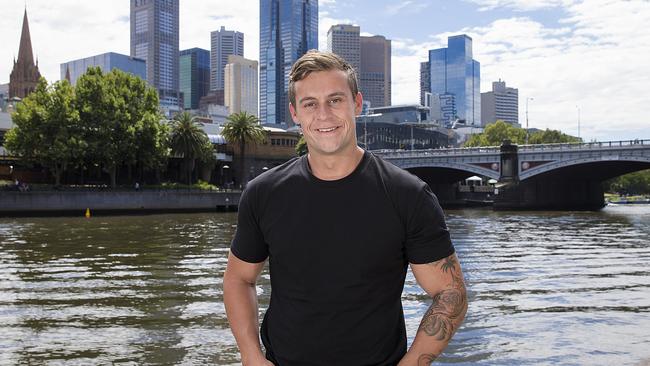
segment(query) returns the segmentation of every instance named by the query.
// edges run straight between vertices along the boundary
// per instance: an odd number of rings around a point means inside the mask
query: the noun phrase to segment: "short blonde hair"
[[[349,87],[354,98],[359,91],[357,73],[351,65],[341,57],[331,52],[324,52],[316,50],[309,50],[293,64],[289,77],[289,100],[292,105],[296,106],[295,83],[305,78],[312,72],[335,70],[340,70],[346,72]]]

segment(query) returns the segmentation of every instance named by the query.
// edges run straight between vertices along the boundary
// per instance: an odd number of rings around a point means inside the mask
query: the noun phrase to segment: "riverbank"
[[[0,191],[0,216],[84,216],[87,210],[92,215],[138,214],[161,213],[196,212],[233,211],[237,209],[241,191],[214,191],[190,189],[184,190],[147,189],[143,190],[122,191],[116,190],[95,190],[33,191]]]

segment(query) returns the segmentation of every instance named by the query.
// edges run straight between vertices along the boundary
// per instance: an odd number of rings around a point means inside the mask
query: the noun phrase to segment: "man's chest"
[[[405,238],[404,225],[392,203],[384,193],[375,187],[364,186],[346,189],[327,189],[309,190],[289,195],[285,202],[277,201],[268,205],[260,225],[265,240],[269,248],[271,262],[274,272],[296,279],[308,279],[311,284],[322,282],[322,288],[328,288],[330,283],[342,284],[352,286],[365,283],[369,279],[402,270],[405,263],[403,244]]]

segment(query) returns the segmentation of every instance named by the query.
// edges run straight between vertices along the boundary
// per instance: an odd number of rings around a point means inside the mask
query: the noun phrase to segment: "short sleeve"
[[[451,241],[450,236],[445,220],[443,212],[436,197],[426,183],[417,196],[417,200],[413,206],[413,210],[408,215],[406,232],[407,236],[405,244],[406,254],[408,262],[415,264],[421,264],[433,262],[444,258],[454,253],[455,249]]]
[[[231,252],[238,258],[246,262],[253,263],[258,263],[264,261],[268,256],[268,247],[264,240],[261,230],[260,230],[258,217],[259,213],[256,209],[257,203],[256,191],[254,185],[250,184],[242,193],[238,208],[238,216],[236,232],[231,245]]]

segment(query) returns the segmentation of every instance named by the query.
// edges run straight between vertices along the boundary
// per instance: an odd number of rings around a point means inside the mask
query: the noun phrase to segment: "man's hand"
[[[240,260],[230,252],[226,271],[223,278],[224,302],[228,319],[239,348],[243,366],[253,365],[274,366],[263,355],[259,340],[259,328],[257,295],[255,286],[257,279],[263,268],[265,262],[255,263],[250,263]]]
[[[467,296],[461,269],[455,254],[438,261],[426,264],[412,264],[411,267],[418,283],[432,298],[432,304],[424,316],[419,327],[413,343],[410,349],[398,365],[403,366],[428,366],[446,347],[448,343],[464,319],[467,309]]]

